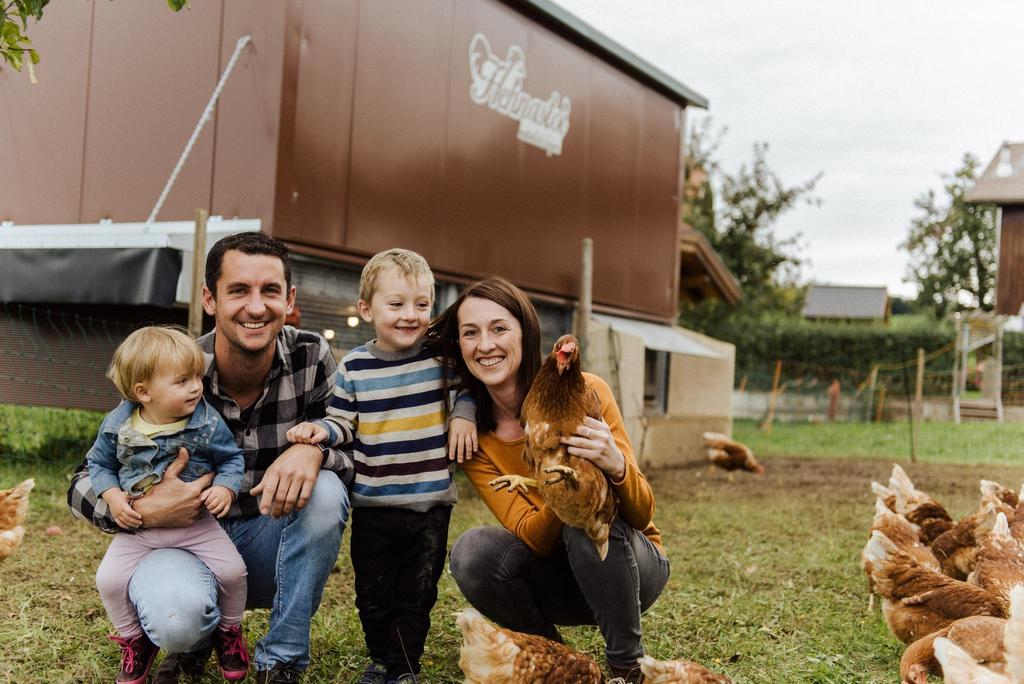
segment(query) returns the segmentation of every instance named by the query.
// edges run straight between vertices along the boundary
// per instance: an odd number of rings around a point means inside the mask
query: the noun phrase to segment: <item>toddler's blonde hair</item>
[[[175,327],[147,326],[133,332],[116,348],[107,376],[125,399],[139,401],[134,388],[137,383],[147,383],[157,374],[168,368],[176,372],[199,375],[203,375],[205,362],[203,353],[194,340],[185,330]]]
[[[360,278],[359,299],[369,303],[377,288],[377,283],[381,273],[388,268],[396,268],[403,276],[416,279],[424,278],[429,286],[431,302],[434,298],[434,277],[426,260],[419,254],[410,250],[399,248],[393,248],[375,254],[364,267]]]

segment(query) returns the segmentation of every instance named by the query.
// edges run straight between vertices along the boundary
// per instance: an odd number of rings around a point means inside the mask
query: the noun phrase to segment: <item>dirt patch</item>
[[[656,493],[663,491],[677,492],[691,490],[695,493],[730,490],[730,497],[751,498],[775,497],[781,491],[797,496],[808,495],[819,496],[826,492],[832,496],[861,498],[870,503],[874,498],[869,486],[872,480],[887,484],[893,462],[877,459],[833,459],[802,457],[768,457],[761,460],[767,472],[761,476],[740,472],[730,473],[700,462],[648,471],[647,475]],[[990,465],[961,465],[900,462],[916,486],[942,501],[948,501],[954,517],[970,511],[961,511],[959,506],[970,506],[979,496],[978,482],[982,479],[994,480],[1017,490],[1024,478],[1024,466]]]

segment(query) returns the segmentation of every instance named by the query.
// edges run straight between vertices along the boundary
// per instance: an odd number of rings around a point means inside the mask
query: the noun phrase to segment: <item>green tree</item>
[[[31,40],[25,35],[30,17],[37,21],[41,19],[44,8],[50,0],[0,0],[0,55],[6,63],[16,70],[21,71],[27,57],[29,66],[39,63],[39,54],[31,47]]]
[[[802,304],[803,292],[797,281],[802,260],[799,251],[799,234],[782,240],[775,235],[774,225],[779,216],[801,203],[818,204],[812,191],[822,174],[798,185],[786,185],[767,164],[767,143],[754,144],[752,161],[742,165],[735,174],[724,173],[713,158],[725,130],[713,137],[709,118],[700,126],[693,129],[688,144],[688,181],[683,210],[683,221],[703,233],[740,285],[743,298],[735,308],[716,300],[706,300],[695,306],[685,306],[680,318],[684,325],[729,339],[731,329],[740,328],[739,321],[776,316],[795,315]]]
[[[972,204],[965,201],[965,195],[975,183],[979,161],[968,153],[964,155],[961,165],[954,173],[944,176],[945,201],[941,205],[934,191],[930,190],[915,200],[915,206],[923,213],[913,220],[906,239],[900,246],[910,257],[905,280],[917,284],[919,291],[917,302],[922,309],[930,311],[939,319],[958,309],[968,308],[990,310],[994,307],[996,260],[995,206]]]

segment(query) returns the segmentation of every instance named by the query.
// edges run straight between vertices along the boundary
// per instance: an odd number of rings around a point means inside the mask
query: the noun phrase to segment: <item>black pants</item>
[[[643,534],[618,517],[612,525],[607,558],[601,562],[593,544],[580,529],[563,526],[561,546],[549,557],[539,557],[514,535],[503,528],[494,526],[472,528],[458,537],[451,550],[451,573],[465,598],[483,614],[500,625],[518,631],[560,639],[556,625],[596,624],[605,640],[607,663],[620,668],[631,669],[644,653],[641,628],[641,613],[651,606],[661,593],[669,577],[671,565],[663,553]]]
[[[437,599],[437,585],[445,563],[448,529],[452,506],[438,505],[423,513],[399,508],[367,507],[353,508],[351,527],[351,553],[355,575],[356,603],[370,657],[387,665],[389,679],[408,672],[418,673],[430,622],[429,614]]]

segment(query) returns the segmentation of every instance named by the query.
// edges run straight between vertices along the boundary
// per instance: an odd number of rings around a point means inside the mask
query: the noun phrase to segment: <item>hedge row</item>
[[[927,367],[930,372],[952,369],[954,355],[951,346],[954,339],[954,328],[948,324],[913,325],[908,327],[886,326],[862,326],[847,324],[814,324],[803,321],[773,320],[754,323],[748,322],[741,328],[725,327],[716,331],[717,336],[736,345],[736,377],[763,378],[772,374],[776,360],[782,360],[790,375],[801,369],[808,375],[824,376],[846,372],[850,375],[867,374],[874,365],[891,366],[916,359],[917,349],[922,348],[928,353],[949,349],[946,353],[929,358]],[[1024,363],[1024,336],[1007,335],[1004,346],[1004,365]]]
[[[954,360],[953,344],[955,332],[951,323],[924,323],[907,326],[861,326],[849,324],[815,324],[804,321],[773,320],[754,323],[746,322],[742,328],[723,326],[713,334],[736,345],[736,381],[744,377],[759,385],[770,381],[776,360],[782,360],[787,377],[800,374],[827,379],[844,373],[850,377],[865,376],[876,363],[883,367],[883,372],[901,373],[902,369],[894,367],[903,362],[910,362],[909,371],[913,377],[917,349],[922,348],[929,356],[926,367],[929,372],[951,370]],[[1003,348],[1003,368],[1024,367],[1024,334],[1005,333]],[[934,354],[944,349],[946,353]]]

